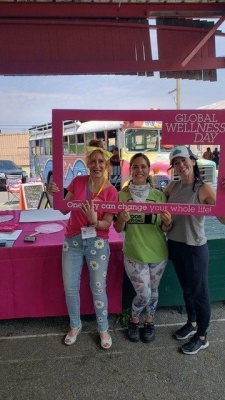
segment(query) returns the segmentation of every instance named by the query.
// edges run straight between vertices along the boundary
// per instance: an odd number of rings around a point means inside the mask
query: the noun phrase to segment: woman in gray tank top
[[[204,216],[184,215],[173,215],[173,224],[170,230],[167,234],[168,240],[169,258],[173,263],[178,278],[183,292],[183,296],[187,313],[187,323],[173,334],[177,340],[183,340],[191,338],[188,342],[181,347],[181,351],[186,354],[196,354],[199,350],[207,348],[209,345],[207,338],[207,330],[210,320],[210,306],[208,286],[208,273],[209,253],[204,228]],[[171,166],[180,177],[180,181],[171,181],[164,191],[169,203],[202,204],[206,204],[215,205],[216,199],[216,191],[209,185],[202,181],[197,163],[197,158],[188,147],[182,146],[178,146],[173,148],[170,154],[170,160]],[[217,217],[220,222],[225,224],[225,217]]]

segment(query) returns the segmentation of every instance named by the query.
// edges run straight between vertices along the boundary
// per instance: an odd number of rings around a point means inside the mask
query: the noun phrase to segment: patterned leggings
[[[154,316],[156,309],[158,301],[158,289],[160,281],[165,269],[168,260],[164,260],[159,263],[155,263],[141,264],[124,256],[124,264],[126,272],[135,290],[136,294],[133,300],[132,305],[132,317],[139,317],[142,311],[146,308],[147,316]]]

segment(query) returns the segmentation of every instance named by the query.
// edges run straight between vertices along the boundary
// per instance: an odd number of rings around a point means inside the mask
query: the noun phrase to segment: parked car
[[[26,171],[16,165],[13,161],[9,160],[0,160],[0,190],[6,190],[6,183],[7,177],[8,175],[13,176],[20,178],[21,176],[22,180],[22,183],[25,183],[28,175]]]

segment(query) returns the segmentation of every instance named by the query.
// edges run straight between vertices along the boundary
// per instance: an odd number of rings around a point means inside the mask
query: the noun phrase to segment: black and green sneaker
[[[135,323],[130,320],[129,319],[128,325],[128,329],[127,334],[130,340],[134,342],[138,342],[140,339],[139,323]]]
[[[184,340],[189,338],[193,336],[197,331],[197,327],[195,327],[189,322],[187,322],[184,326],[177,330],[173,335],[174,338],[178,340]]]
[[[149,343],[153,341],[155,338],[155,327],[153,323],[152,322],[150,323],[146,322],[144,323],[143,336],[143,340],[145,343]]]
[[[200,350],[206,349],[209,345],[206,335],[204,340],[200,339],[200,338],[196,332],[195,335],[191,338],[189,342],[180,347],[180,350],[185,354],[192,355],[196,354]]]

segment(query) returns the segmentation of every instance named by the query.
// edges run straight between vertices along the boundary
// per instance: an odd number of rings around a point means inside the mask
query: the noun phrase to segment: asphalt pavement
[[[186,315],[179,313],[176,307],[159,308],[155,316],[156,336],[155,341],[147,345],[141,341],[137,343],[130,342],[126,336],[126,328],[121,325],[118,316],[110,314],[110,332],[112,336],[113,344],[110,350],[103,350],[100,345],[94,316],[82,316],[83,329],[74,346],[64,346],[63,339],[68,329],[68,317],[40,318],[31,318],[12,320],[2,320],[0,327],[0,400],[148,400],[225,400],[224,380],[225,376],[225,306],[223,302],[212,303],[212,318],[208,333],[209,347],[195,355],[185,355],[178,350],[182,343],[172,338],[173,332],[186,322]],[[7,193],[0,193],[0,209],[4,209],[7,198]],[[19,208],[15,203],[8,206],[14,208]]]
[[[132,343],[126,338],[126,329],[116,322],[116,316],[110,314],[110,331],[113,341],[111,349],[103,350],[100,346],[94,317],[88,316],[82,318],[83,326],[83,331],[78,337],[76,344],[72,346],[64,346],[63,339],[68,327],[68,317],[9,320],[1,321],[0,348],[0,400],[7,400],[109,400],[186,400],[190,399],[201,400],[218,400],[225,399],[224,385],[225,365],[225,308],[222,303],[212,304],[212,320],[208,333],[209,347],[195,355],[185,355],[178,350],[181,343],[172,338],[172,333],[186,321],[186,316],[179,314],[176,308],[158,309],[155,319],[156,329],[156,340],[148,345],[142,342]]]
[[[4,210],[19,209],[19,197],[17,197],[14,195],[8,193],[8,192],[0,190],[0,210]]]

